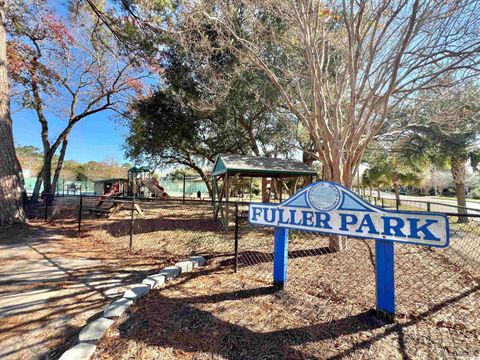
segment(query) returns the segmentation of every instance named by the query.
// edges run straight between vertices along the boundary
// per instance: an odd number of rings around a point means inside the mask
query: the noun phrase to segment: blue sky
[[[126,162],[122,148],[124,137],[127,132],[126,128],[119,125],[113,118],[113,112],[102,112],[86,118],[75,125],[69,138],[69,142],[65,158],[82,162],[86,162],[91,160],[100,161],[107,159],[114,159],[120,163]],[[14,137],[17,146],[32,145],[41,149],[42,145],[40,135],[40,125],[34,112],[32,111],[12,112]],[[50,131],[52,137],[58,135],[64,125],[63,121],[57,118],[50,122]]]

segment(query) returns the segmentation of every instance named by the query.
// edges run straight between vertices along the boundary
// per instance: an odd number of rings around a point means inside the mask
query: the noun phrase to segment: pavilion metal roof
[[[309,175],[317,175],[316,170],[300,161],[292,159],[285,159],[251,156],[227,154],[219,154],[216,159],[212,172],[213,177],[227,173],[236,173],[241,176],[276,177],[300,176]]]

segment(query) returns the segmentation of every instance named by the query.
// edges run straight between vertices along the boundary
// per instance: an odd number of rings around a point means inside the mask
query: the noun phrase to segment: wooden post
[[[277,184],[277,189],[279,197],[279,201],[281,204],[282,200],[283,186],[282,186],[283,184],[282,179],[278,179]]]
[[[253,183],[253,179],[254,178],[250,177],[250,203],[252,200],[252,195]]]
[[[211,202],[214,212],[215,210],[215,182],[215,178],[213,175],[211,178],[212,186]]]
[[[267,193],[267,179],[266,177],[262,177],[262,202],[266,202],[268,203],[270,199],[268,198]]]
[[[225,197],[226,203],[226,208],[225,217],[226,225],[228,228],[229,211],[229,207],[230,189],[229,182],[230,180],[227,172],[225,175],[224,180]]]

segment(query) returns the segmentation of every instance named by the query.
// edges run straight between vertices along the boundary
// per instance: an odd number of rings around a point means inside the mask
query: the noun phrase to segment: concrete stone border
[[[135,301],[148,294],[151,289],[158,288],[165,284],[168,281],[177,277],[183,273],[191,272],[192,270],[205,264],[205,259],[201,256],[194,256],[185,261],[179,262],[174,265],[162,269],[159,273],[147,276],[141,283],[132,285],[124,294],[122,298],[114,301],[105,308],[103,312],[103,316],[89,323],[80,331],[78,343],[63,353],[59,360],[89,360],[93,355],[96,349],[98,341],[100,340],[106,331],[115,321],[115,319],[122,315]]]

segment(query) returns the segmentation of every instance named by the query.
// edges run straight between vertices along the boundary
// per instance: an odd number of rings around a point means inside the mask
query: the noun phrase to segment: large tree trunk
[[[43,174],[43,182],[44,186],[43,191],[43,196],[49,198],[52,193],[52,179],[51,172],[53,156],[49,153],[48,153],[44,155]]]
[[[270,190],[271,188],[271,193],[273,194],[273,198],[276,200],[278,199],[277,188],[277,184],[276,179],[272,178],[271,181],[271,185]]]
[[[10,109],[9,89],[7,63],[6,46],[6,25],[5,27],[7,2],[6,0],[0,0],[0,153],[2,158],[0,162],[0,226],[2,225],[25,222],[26,218],[23,206],[24,187],[22,174],[20,164],[16,156],[12,128],[12,123]]]
[[[40,171],[37,176],[37,177],[32,194],[30,200],[30,202],[35,203],[38,201],[39,196],[41,187],[43,183],[43,166]]]
[[[55,193],[57,189],[57,185],[60,174],[63,167],[63,164],[68,144],[68,140],[66,138],[62,143],[60,154],[56,168],[54,174],[52,185],[53,192]]]
[[[399,207],[401,205],[400,198],[399,185],[398,181],[394,180],[393,183],[394,190],[396,203]]]
[[[213,191],[211,181],[209,177],[200,169],[200,171],[197,171],[203,180],[207,187],[208,193],[210,198],[213,198]]]
[[[347,238],[346,236],[334,235],[329,235],[329,243],[328,247],[332,252],[336,252],[343,251],[347,249]]]
[[[213,198],[213,190],[210,177],[208,177],[202,169],[202,168],[198,166],[193,162],[184,162],[183,164],[191,168],[197,172],[200,176],[206,185],[210,197]]]
[[[465,173],[466,159],[461,156],[452,156],[451,161],[451,172],[455,186],[456,194],[457,198],[458,212],[460,214],[467,214],[466,204],[465,187]],[[468,216],[460,216],[458,219],[459,222],[464,223],[468,222]]]
[[[313,152],[309,151],[304,150],[302,153],[302,162],[307,165],[312,166],[314,161],[316,160],[316,157],[311,153]]]

